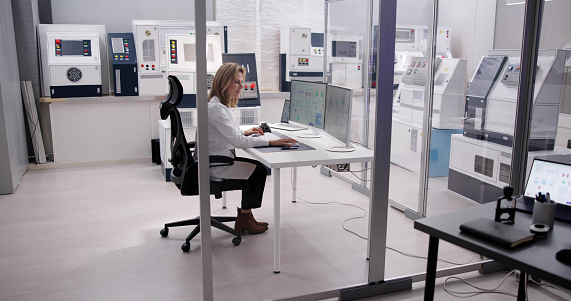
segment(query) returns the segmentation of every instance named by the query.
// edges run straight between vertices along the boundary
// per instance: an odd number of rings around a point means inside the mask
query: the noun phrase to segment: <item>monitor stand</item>
[[[335,152],[351,152],[355,150],[351,143],[345,146],[333,146],[329,148],[325,149],[328,151]]]
[[[310,133],[306,133],[298,134],[297,136],[300,138],[320,138],[321,136],[321,134],[317,131],[314,130]]]

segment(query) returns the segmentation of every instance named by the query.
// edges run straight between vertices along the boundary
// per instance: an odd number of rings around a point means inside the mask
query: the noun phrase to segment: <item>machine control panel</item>
[[[170,45],[169,50],[170,54],[170,60],[171,64],[176,64],[178,63],[178,59],[177,40],[170,40]]]
[[[243,84],[244,87],[241,93],[240,98],[240,99],[245,98],[254,98],[258,97],[256,82],[257,81],[245,81]]]
[[[309,66],[309,58],[307,57],[299,57],[298,60],[298,66]]]
[[[501,81],[504,85],[513,86],[517,86],[519,83],[520,68],[520,64],[518,63],[510,63],[506,68],[506,70],[503,75],[501,79]]]
[[[91,40],[68,40],[57,38],[55,40],[55,56],[66,56],[70,55],[85,56],[92,56],[91,44]]]
[[[125,37],[114,37],[110,38],[111,42],[111,57],[112,63],[120,63],[124,62],[129,64],[136,63],[135,60],[136,58],[134,54],[135,53],[134,40],[133,38]]]

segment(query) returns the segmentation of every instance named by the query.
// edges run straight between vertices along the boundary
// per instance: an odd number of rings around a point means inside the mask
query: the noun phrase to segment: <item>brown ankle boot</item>
[[[257,234],[265,232],[268,228],[267,226],[262,226],[258,225],[252,217],[251,212],[249,213],[243,213],[240,211],[238,211],[237,218],[236,222],[234,227],[236,231],[242,234],[246,231],[252,234]]]
[[[252,219],[256,224],[260,226],[265,226],[266,228],[269,224],[266,222],[260,222],[256,221],[252,213],[252,211],[250,211],[250,215]]]

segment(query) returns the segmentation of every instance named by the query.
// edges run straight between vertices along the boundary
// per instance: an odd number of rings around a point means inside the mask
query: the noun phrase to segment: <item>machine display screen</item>
[[[60,43],[61,46],[60,51],[61,55],[73,55],[84,56],[86,48],[84,47],[85,43],[83,40],[61,40]]]
[[[415,39],[411,38],[411,30],[401,30],[397,29],[395,33],[395,38],[396,42],[414,42],[413,40]]]
[[[124,53],[124,47],[123,38],[111,38],[112,47],[113,53]]]
[[[344,41],[332,41],[332,55],[333,57],[337,57],[356,58],[357,56],[357,49],[356,42]]]
[[[481,62],[474,76],[473,81],[470,83],[467,95],[481,97],[486,97],[491,89],[501,70],[505,61],[505,57],[484,57]]]

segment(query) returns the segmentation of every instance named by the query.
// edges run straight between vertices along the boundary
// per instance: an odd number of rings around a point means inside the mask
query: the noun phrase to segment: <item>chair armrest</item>
[[[211,167],[226,166],[230,166],[234,164],[234,158],[226,156],[216,155],[212,155],[214,156],[209,156],[209,162]]]

